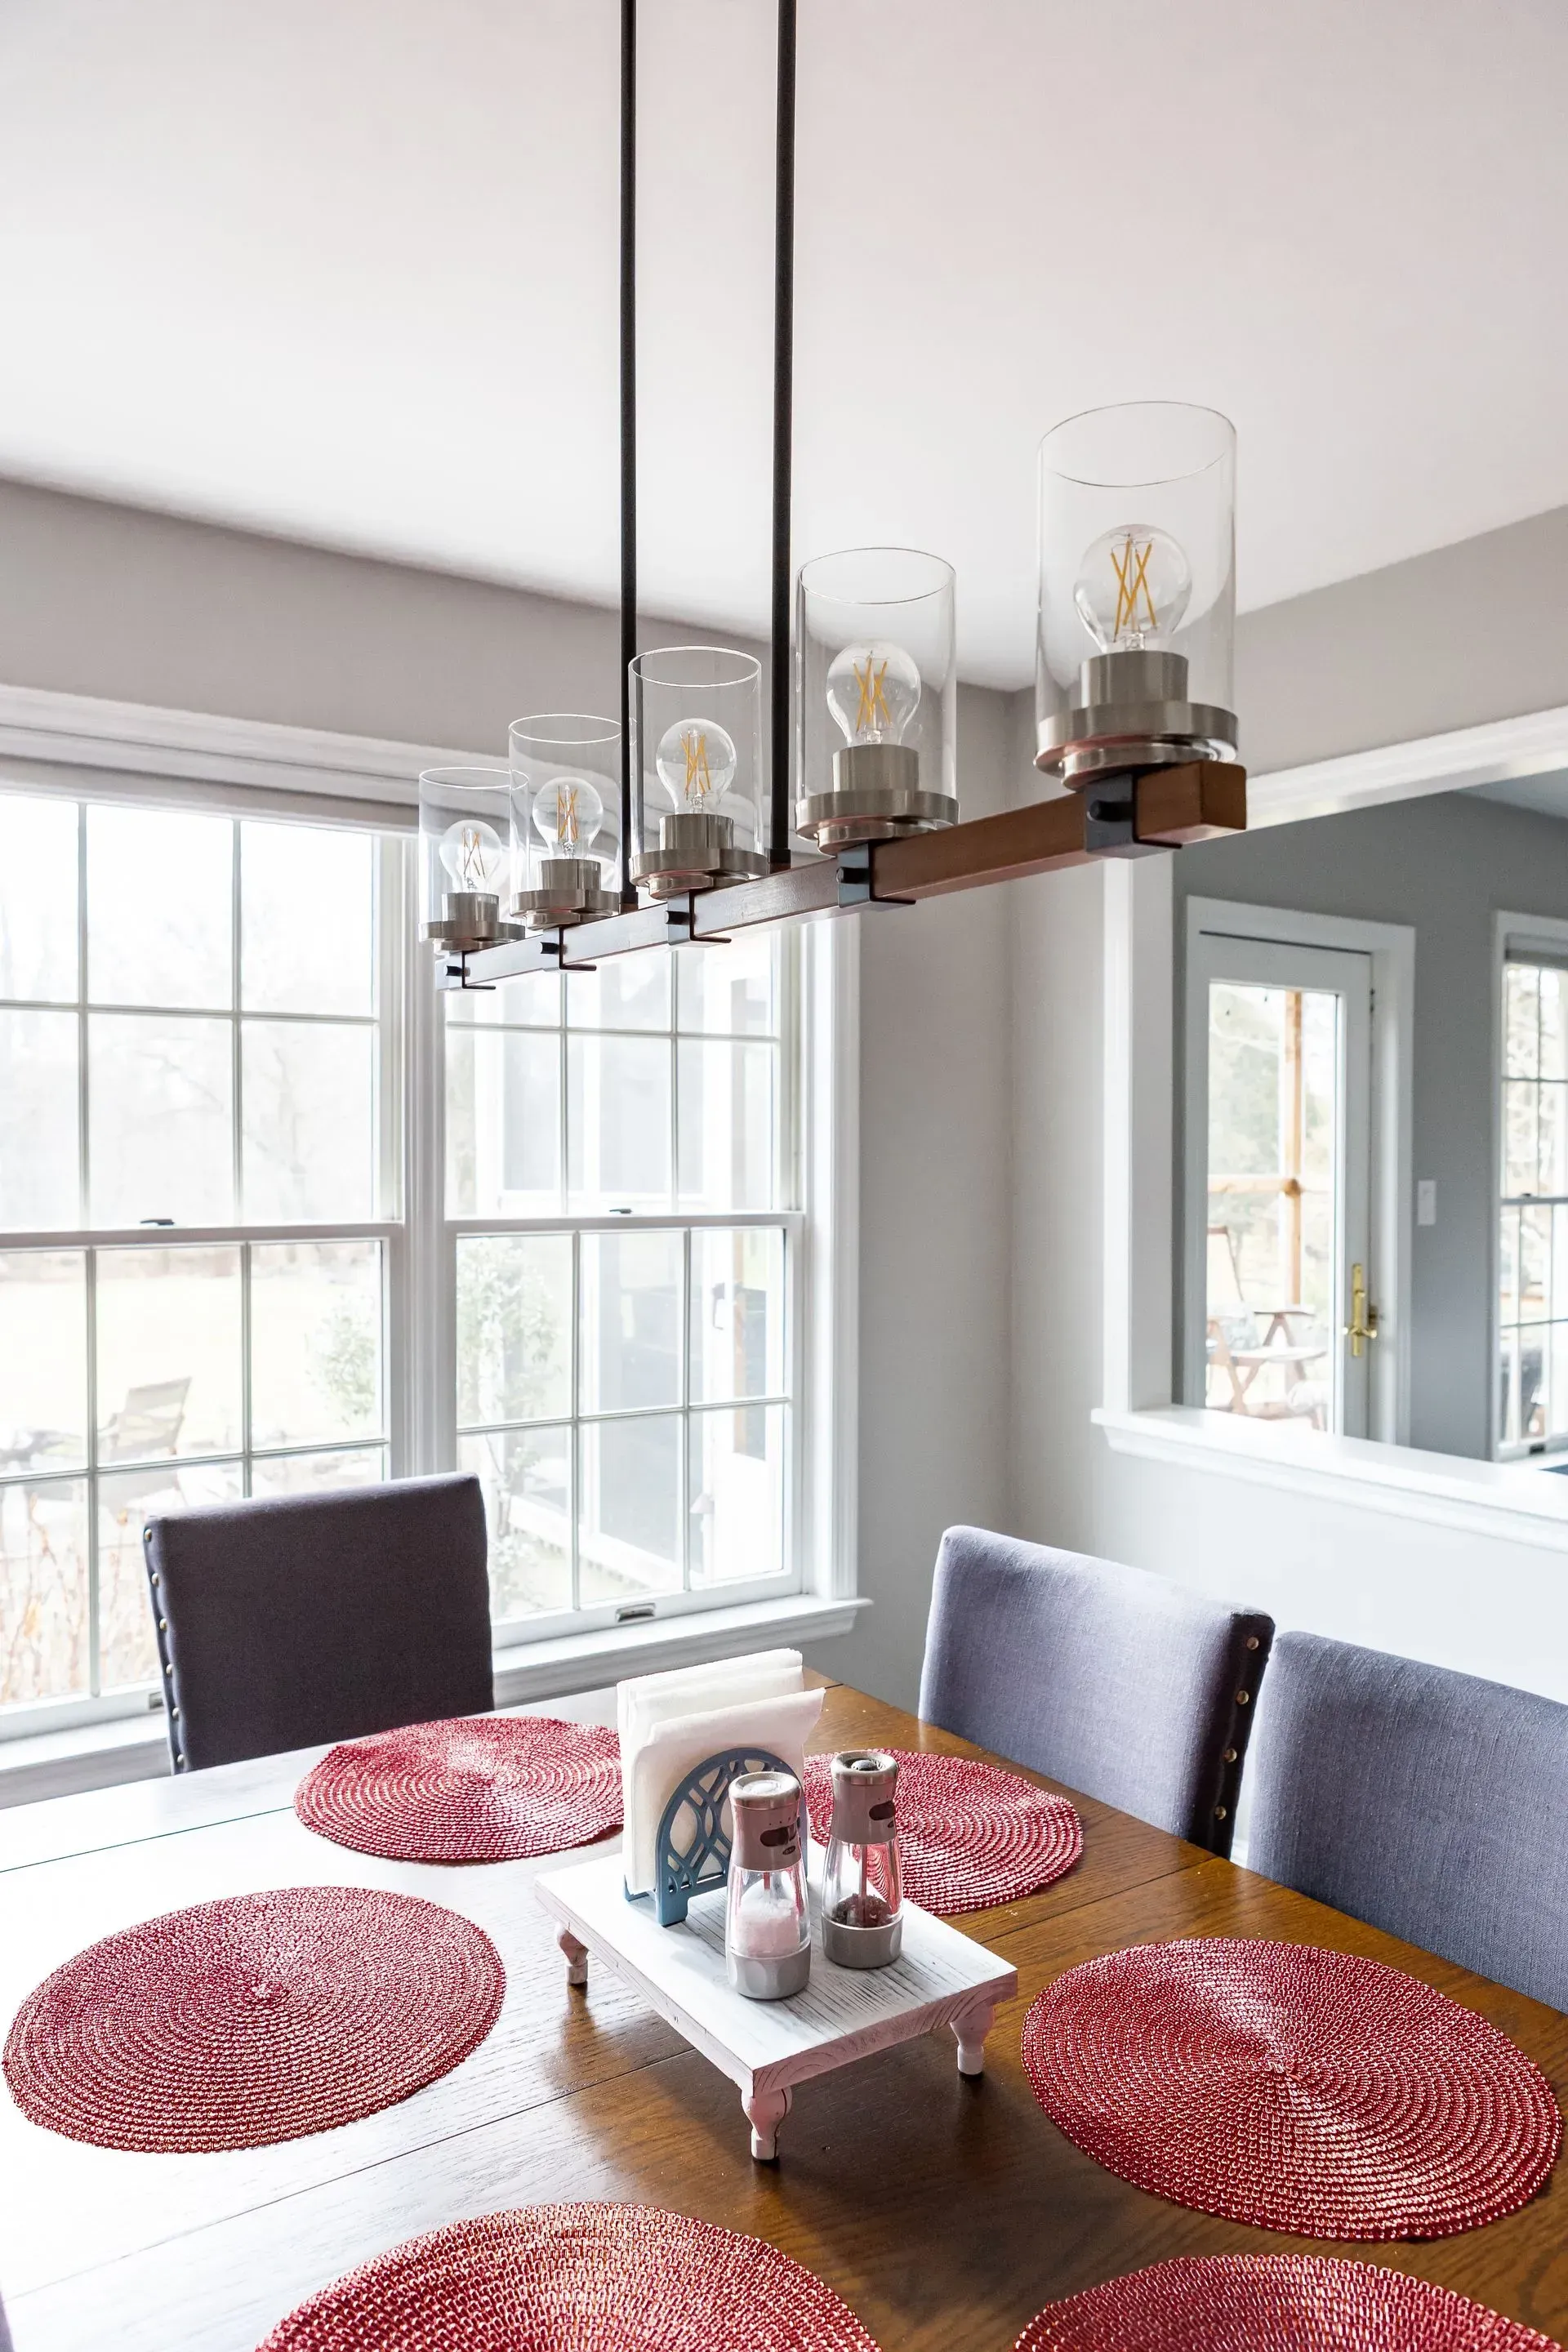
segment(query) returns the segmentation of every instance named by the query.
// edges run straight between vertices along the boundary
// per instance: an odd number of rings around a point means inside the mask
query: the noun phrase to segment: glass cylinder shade
[[[510,775],[506,767],[479,765],[432,769],[421,773],[418,785],[422,938],[444,950],[462,954],[521,937],[519,927],[502,913],[512,891]]]
[[[956,682],[954,573],[942,559],[908,549],[884,548],[841,551],[815,559],[802,567],[797,586],[795,706],[797,744],[796,829],[826,851],[956,823]]]
[[[628,876],[647,898],[657,900],[758,877],[768,871],[762,761],[761,668],[756,657],[720,646],[679,646],[640,653],[631,663],[632,835]]]
[[[517,892],[510,912],[530,930],[575,925],[617,912],[620,907],[619,850],[620,728],[614,720],[583,714],[542,714],[518,719],[510,728],[511,836]]]
[[[1235,432],[1215,410],[1156,401],[1108,407],[1069,418],[1047,436],[1040,449],[1039,589],[1037,677],[1037,766],[1068,784],[1086,787],[1100,777],[1201,758],[1233,758],[1237,745],[1233,699]]]

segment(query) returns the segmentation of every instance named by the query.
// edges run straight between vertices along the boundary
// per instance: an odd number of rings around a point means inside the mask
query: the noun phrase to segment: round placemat
[[[395,2105],[457,2066],[488,2034],[500,2011],[506,1979],[499,1954],[479,1928],[446,1908],[405,1895],[332,1885],[251,1894],[160,1916],[92,1945],[35,1988],[16,2016],[4,2049],[4,2072],[17,2104],[33,2121],[77,2140],[129,2150],[202,2152],[274,2143],[329,2129]]]
[[[900,1766],[896,1799],[905,1895],[926,1910],[949,1916],[982,1909],[1041,1891],[1067,1872],[1082,1853],[1082,1830],[1076,1810],[1067,1799],[1038,1788],[1014,1773],[975,1759],[892,1749]],[[829,1758],[815,1757],[806,1760],[805,1785],[813,1838],[824,1845],[828,1841],[833,1810]]]
[[[449,1864],[504,1861],[546,1854],[594,1841],[622,1826],[622,1791],[618,1740],[614,1730],[547,1718],[482,1717],[426,1723],[332,1748],[295,1792],[296,1812],[306,1826],[342,1845],[390,1859]]]
[[[1448,2289],[1378,2266],[1322,2257],[1279,2255],[1175,2258],[1045,2306],[1020,2336],[1015,2352],[1562,2352],[1552,2339]]]
[[[1361,1956],[1272,1941],[1216,1938],[1131,1948],[1071,1969],[1037,1999],[1025,2021],[1022,2055],[1037,2099],[1066,2135],[1114,2173],[1153,2193],[1213,2214],[1292,2234],[1354,2240],[1441,2237],[1481,2224],[1522,2206],[1545,2182],[1559,2149],[1563,2123],[1545,2077],[1509,2039],[1482,2018],[1408,1975]]]
[[[521,2209],[456,2224],[395,2247],[300,2305],[268,2336],[260,2352],[877,2352],[876,2345],[842,2301],[816,2277],[770,2244],[681,2215],[634,2205],[584,2203]]]

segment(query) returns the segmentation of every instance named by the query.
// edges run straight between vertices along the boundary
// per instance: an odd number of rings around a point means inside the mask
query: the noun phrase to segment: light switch
[[[1436,1180],[1417,1180],[1416,1222],[1419,1226],[1427,1227],[1435,1226],[1436,1220]]]

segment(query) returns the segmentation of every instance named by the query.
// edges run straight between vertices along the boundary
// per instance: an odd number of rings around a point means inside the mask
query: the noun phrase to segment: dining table
[[[493,2031],[461,2065],[400,2104],[315,2137],[214,2154],[130,2153],[82,2144],[34,2125],[0,2092],[0,2294],[20,2352],[253,2352],[285,2313],[347,2270],[405,2239],[456,2221],[520,2206],[597,2199],[656,2206],[769,2241],[829,2284],[886,2352],[1005,2352],[1041,2305],[1173,2255],[1300,2251],[1382,2263],[1446,2285],[1568,2343],[1568,2189],[1560,2172],[1531,2203],[1489,2225],[1429,2242],[1339,2243],[1276,2235],[1167,2202],[1121,2181],[1066,2138],[1036,2103],[1019,2053],[1026,2008],[1064,1969],[1117,1948],[1189,1937],[1266,1937],[1367,1955],[1410,1973],[1491,2020],[1537,2063],[1558,2095],[1568,2074],[1568,2018],[1079,1792],[1082,1859],[1045,1891],[954,1921],[1017,1970],[1018,1998],[998,2010],[979,2079],[956,2071],[950,2034],[899,2043],[800,2085],[775,2163],[755,2163],[731,2084],[605,1967],[574,1988],[533,1882],[561,1858],[451,1866],[382,1861],[324,1841],[296,1819],[293,1791],[324,1749],[315,1748],[0,1811],[0,2032],[40,1979],[97,1938],[162,1913],[217,1898],[292,1885],[343,1885],[415,1893],[466,1916],[490,1936],[506,1967],[505,2000]],[[812,1749],[888,1746],[1009,1762],[858,1690],[829,1683]],[[614,1724],[613,1689],[512,1711]]]

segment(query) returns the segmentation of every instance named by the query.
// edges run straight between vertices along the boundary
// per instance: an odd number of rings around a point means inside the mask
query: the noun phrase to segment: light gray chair
[[[1215,1853],[1228,1854],[1254,1699],[1269,1654],[1274,1624],[1268,1615],[1234,1609],[1140,1570],[961,1526],[944,1534],[936,1566],[920,1698],[922,1718]]]
[[[1264,1875],[1557,2008],[1568,2008],[1568,1707],[1535,1695],[1411,1660],[1291,1631],[1277,1641],[1258,1738],[1247,1862]]]
[[[3,2304],[0,2304],[0,2352],[12,2352],[12,2342]]]

